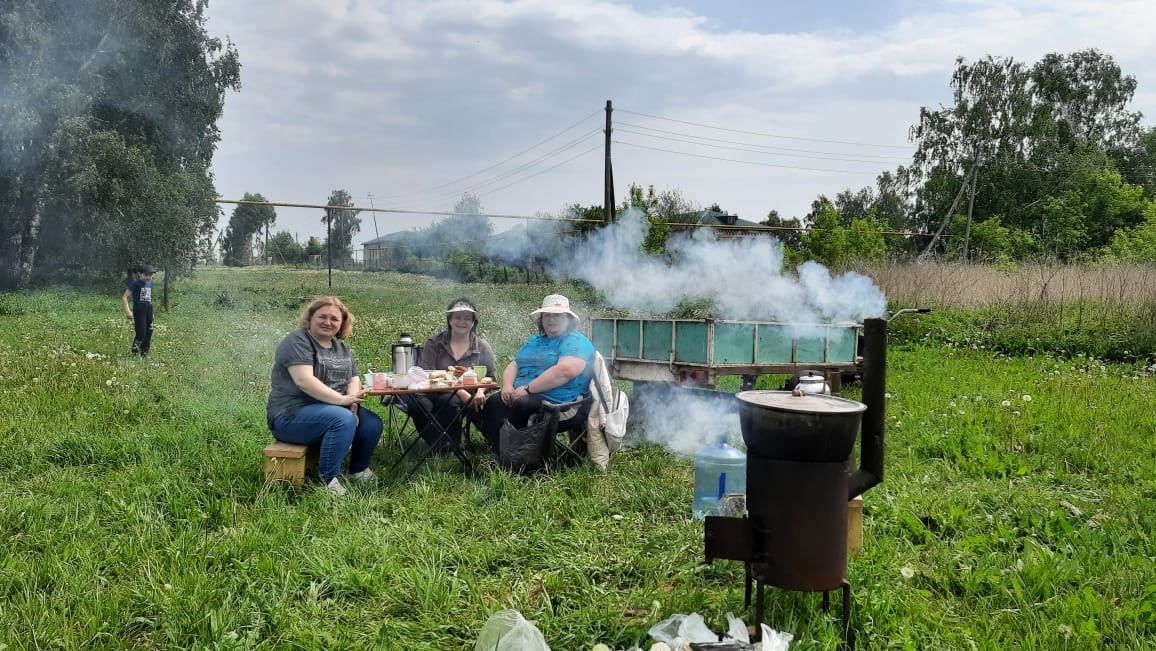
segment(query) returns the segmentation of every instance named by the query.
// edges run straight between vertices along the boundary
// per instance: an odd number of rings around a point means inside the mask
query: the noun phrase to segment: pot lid
[[[784,411],[800,413],[814,413],[847,414],[860,413],[866,410],[867,406],[859,402],[832,396],[817,394],[806,394],[799,396],[794,395],[789,391],[754,390],[741,392],[735,395],[738,400],[754,406],[763,407],[778,411]]]

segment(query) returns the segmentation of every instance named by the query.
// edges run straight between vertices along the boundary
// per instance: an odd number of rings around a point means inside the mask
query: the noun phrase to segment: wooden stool
[[[863,499],[860,494],[848,502],[847,550],[852,553],[863,545]]]
[[[304,446],[275,441],[264,448],[263,453],[265,458],[264,467],[264,474],[267,482],[278,481],[287,481],[296,489],[301,488],[308,473],[317,474],[319,458],[319,446]]]

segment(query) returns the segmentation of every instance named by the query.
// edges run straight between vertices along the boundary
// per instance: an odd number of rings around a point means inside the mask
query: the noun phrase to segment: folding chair
[[[588,394],[573,401],[562,403],[543,402],[537,418],[549,420],[547,443],[550,447],[544,455],[547,467],[553,462],[558,465],[573,463],[580,464],[586,460],[586,430],[587,418],[593,403],[593,396]]]

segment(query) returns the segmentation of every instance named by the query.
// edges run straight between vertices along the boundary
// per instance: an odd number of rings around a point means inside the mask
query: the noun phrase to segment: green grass
[[[701,612],[715,630],[725,629],[725,613],[742,611],[742,569],[733,562],[702,566],[702,525],[690,520],[692,463],[651,446],[618,454],[605,475],[583,468],[530,478],[513,477],[484,462],[477,477],[464,476],[454,461],[440,458],[407,483],[356,489],[348,499],[333,500],[311,486],[298,494],[262,483],[260,448],[269,440],[263,414],[273,347],[291,327],[305,298],[326,291],[323,272],[208,270],[174,288],[171,312],[158,312],[153,357],[143,362],[126,355],[131,334],[114,287],[106,295],[55,288],[0,298],[0,648],[300,648],[470,649],[489,613],[513,607],[538,624],[554,650],[587,649],[595,643],[649,648],[646,629],[671,613]],[[1156,369],[1086,358],[1012,357],[931,341],[893,346],[890,353],[887,478],[865,497],[865,547],[850,561],[859,649],[1144,649],[1156,638],[1156,411]],[[526,316],[554,286],[461,285],[400,274],[334,273],[334,293],[346,298],[357,317],[351,344],[362,365],[383,368],[402,329],[422,339],[441,325],[446,301],[464,293],[480,301],[484,330],[503,363],[533,328]],[[771,591],[767,623],[796,635],[792,649],[832,649],[838,641],[836,620],[820,613],[818,596]],[[383,473],[399,452],[388,432],[374,460]],[[568,287],[583,314],[595,297]]]

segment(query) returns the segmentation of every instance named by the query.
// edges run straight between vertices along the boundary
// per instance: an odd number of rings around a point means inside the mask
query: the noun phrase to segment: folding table
[[[405,402],[407,410],[417,410],[437,432],[435,440],[426,446],[425,451],[420,453],[417,463],[404,475],[403,482],[419,469],[432,454],[435,446],[444,440],[449,446],[453,453],[466,468],[472,472],[472,464],[463,452],[457,440],[450,436],[447,430],[436,417],[435,412],[441,409],[453,409],[454,413],[446,422],[453,423],[460,419],[463,406],[447,401],[442,405],[431,409],[422,401],[415,400]],[[481,389],[491,390],[499,388],[496,382],[486,382],[468,385],[458,384],[445,387],[433,387],[417,389],[401,388],[373,389],[367,395],[381,396],[384,402],[389,398],[400,400],[407,396],[416,396],[420,395],[433,396],[464,390],[472,392]],[[390,469],[389,474],[393,474],[394,470],[401,464],[422,438],[420,429],[415,427],[415,436]]]

